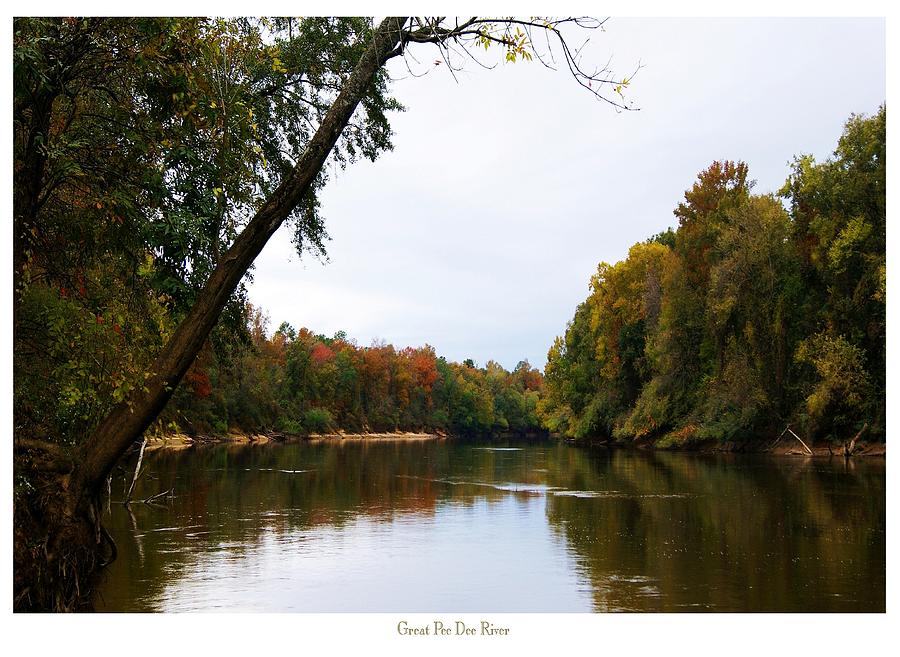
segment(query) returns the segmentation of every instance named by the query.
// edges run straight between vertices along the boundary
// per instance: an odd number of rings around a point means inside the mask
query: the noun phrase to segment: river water
[[[99,611],[493,612],[711,611],[885,611],[885,460],[687,454],[575,447],[558,441],[508,443],[446,440],[365,442],[347,440],[283,445],[225,445],[149,452],[133,498],[143,499],[171,488],[174,495],[163,504],[122,504],[124,477],[114,480],[106,523],[120,550],[96,601]]]

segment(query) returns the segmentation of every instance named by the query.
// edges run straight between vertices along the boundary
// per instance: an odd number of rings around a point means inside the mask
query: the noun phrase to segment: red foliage
[[[430,390],[439,377],[436,365],[436,360],[434,352],[426,349],[420,349],[415,352],[412,361],[417,383],[427,391],[431,391]]]
[[[523,373],[523,383],[526,390],[535,391],[540,391],[543,386],[543,377],[540,371],[536,369],[531,369]]]
[[[208,375],[204,369],[195,366],[190,369],[184,378],[192,387],[195,395],[200,398],[204,398],[210,395],[212,391],[211,383],[209,379]]]
[[[313,348],[311,354],[312,360],[318,365],[320,365],[330,361],[334,358],[334,354],[332,350],[323,343],[319,342]]]

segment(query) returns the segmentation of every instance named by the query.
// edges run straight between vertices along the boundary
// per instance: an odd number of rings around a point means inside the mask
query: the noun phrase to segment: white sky
[[[395,148],[374,163],[361,162],[333,176],[321,199],[331,238],[328,264],[293,255],[287,230],[282,229],[259,256],[249,298],[270,315],[272,331],[283,321],[329,335],[342,328],[362,346],[379,337],[399,348],[429,343],[450,360],[496,360],[509,369],[523,358],[542,368],[549,347],[586,295],[589,278],[600,261],[615,262],[625,257],[629,246],[675,223],[672,211],[701,170],[717,158],[746,160],[760,192],[776,191],[788,175],[788,163],[795,154],[810,153],[823,160],[833,151],[845,121],[852,112],[872,114],[885,99],[885,22],[880,19],[610,19],[604,34],[594,34],[587,57],[603,64],[609,56],[618,75],[630,75],[637,62],[644,64],[628,96],[641,111],[619,114],[584,91],[564,72],[546,71],[537,62],[502,65],[489,72],[471,64],[456,83],[442,64],[424,78],[409,78],[402,62],[394,62],[395,94],[408,110],[392,118]],[[418,50],[420,62],[434,62],[436,52],[427,47]]]

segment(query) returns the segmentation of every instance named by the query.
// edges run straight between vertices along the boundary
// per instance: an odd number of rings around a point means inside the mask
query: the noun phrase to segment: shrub
[[[303,426],[301,422],[290,418],[279,418],[278,423],[278,430],[287,434],[303,434]]]
[[[311,408],[304,414],[303,421],[303,427],[310,433],[323,433],[333,430],[334,426],[334,422],[331,414],[327,409],[321,408]]]

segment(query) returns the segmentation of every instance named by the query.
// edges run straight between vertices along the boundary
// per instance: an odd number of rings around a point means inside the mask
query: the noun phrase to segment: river
[[[172,488],[173,496],[160,504],[121,505],[125,476],[113,480],[112,501],[104,521],[119,547],[119,557],[109,569],[97,600],[98,611],[439,612],[772,611],[885,611],[885,460],[693,454],[576,447],[559,441],[515,442],[450,440],[414,441],[323,441],[317,443],[213,446],[149,452],[133,498],[142,499]]]

